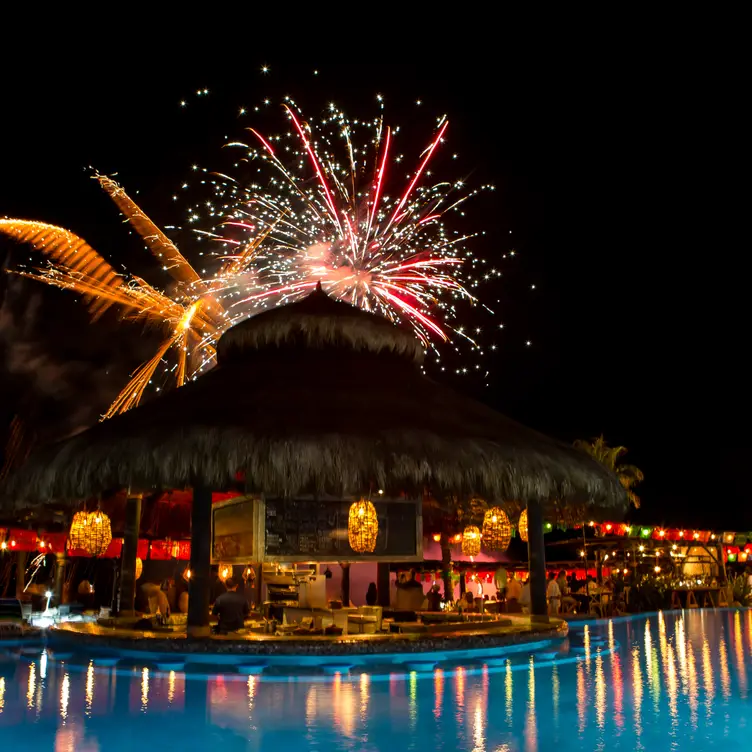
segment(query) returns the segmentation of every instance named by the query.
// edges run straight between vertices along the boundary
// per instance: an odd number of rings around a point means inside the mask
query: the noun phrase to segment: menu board
[[[321,501],[302,499],[265,499],[265,553],[268,558],[302,558],[317,561],[354,561],[359,559],[378,558],[391,561],[412,560],[420,556],[419,541],[420,508],[418,502],[373,502],[377,513],[379,530],[374,551],[368,554],[359,554],[353,551],[349,545],[347,527],[351,501]]]
[[[212,510],[212,561],[224,560],[243,559],[251,560],[254,553],[254,512],[257,501],[252,498],[247,498],[216,505]]]

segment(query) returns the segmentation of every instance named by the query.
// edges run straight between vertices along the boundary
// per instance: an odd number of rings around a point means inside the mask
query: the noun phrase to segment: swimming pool
[[[161,671],[150,665],[96,666],[84,657],[36,649],[23,656],[10,647],[0,659],[0,736],[4,748],[86,752],[165,748],[180,750],[362,750],[371,752],[413,750],[467,750],[495,752],[589,750],[681,750],[748,749],[752,720],[747,721],[752,670],[752,610],[692,610],[571,625],[569,639],[510,654],[496,653],[489,659],[452,661],[449,656],[434,669],[413,672],[396,665],[354,667],[349,673],[329,675],[309,666],[296,671],[292,666],[272,668],[255,677],[213,672],[205,665],[199,671]]]

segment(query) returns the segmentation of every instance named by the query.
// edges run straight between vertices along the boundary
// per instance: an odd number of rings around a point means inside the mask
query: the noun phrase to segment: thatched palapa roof
[[[200,484],[219,490],[230,484],[241,470],[249,487],[270,494],[322,493],[348,495],[381,488],[390,493],[478,494],[489,500],[575,500],[622,507],[626,500],[617,479],[585,454],[534,431],[424,376],[418,367],[423,351],[413,335],[379,316],[330,299],[319,289],[302,301],[271,310],[238,324],[224,335],[218,345],[218,366],[192,383],[37,453],[11,480],[9,490],[19,503],[55,498],[79,499],[114,487],[169,488]]]

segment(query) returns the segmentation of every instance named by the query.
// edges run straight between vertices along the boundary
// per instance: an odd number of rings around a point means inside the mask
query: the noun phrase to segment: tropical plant
[[[640,505],[640,497],[633,491],[634,487],[644,479],[644,475],[640,469],[632,465],[619,463],[619,459],[627,453],[627,448],[623,446],[611,447],[606,443],[603,435],[591,441],[578,440],[573,443],[575,447],[584,451],[615,474],[626,491],[630,502],[638,509]]]

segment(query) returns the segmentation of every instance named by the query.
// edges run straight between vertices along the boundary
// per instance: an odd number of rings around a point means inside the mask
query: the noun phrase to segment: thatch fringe
[[[245,320],[232,328],[222,337],[218,345],[218,361],[226,363],[237,357],[247,357],[249,352],[271,346],[281,347],[288,344],[302,345],[311,348],[335,346],[345,346],[356,351],[365,351],[377,354],[387,352],[404,356],[417,363],[422,363],[424,356],[423,347],[411,332],[379,315],[370,315],[350,305],[333,300],[318,289],[302,301],[265,312]]]
[[[152,436],[146,443],[142,438],[118,440],[117,446],[74,438],[45,456],[41,455],[28,471],[20,473],[12,484],[27,499],[65,498],[78,499],[91,494],[93,490],[121,487],[181,487],[198,482],[219,490],[231,484],[241,468],[252,488],[274,495],[293,495],[301,492],[354,494],[374,486],[389,491],[432,489],[442,493],[479,494],[487,499],[523,499],[538,500],[588,498],[597,503],[618,504],[618,496],[608,473],[597,474],[585,457],[581,463],[564,454],[522,453],[488,441],[463,440],[447,442],[429,434],[414,432],[359,439],[333,435],[283,440],[258,439],[236,430],[193,430],[182,430],[178,436]]]

